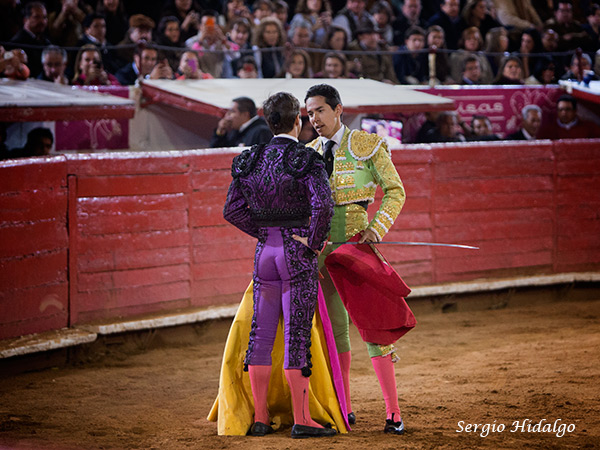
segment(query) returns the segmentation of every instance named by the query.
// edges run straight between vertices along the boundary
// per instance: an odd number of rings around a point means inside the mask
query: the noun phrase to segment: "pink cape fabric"
[[[325,264],[336,288],[352,320],[364,341],[381,345],[390,345],[416,326],[416,320],[405,299],[411,291],[398,274],[381,254],[379,250],[367,244],[341,245],[326,257]],[[348,241],[358,241],[360,236],[356,235]]]

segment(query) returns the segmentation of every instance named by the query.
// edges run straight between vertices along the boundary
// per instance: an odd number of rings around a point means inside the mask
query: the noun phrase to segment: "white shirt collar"
[[[239,130],[237,131],[241,132],[247,128],[255,121],[259,119],[259,117],[260,116],[256,115],[249,120],[240,126]]]
[[[534,137],[527,132],[525,128],[522,128],[521,130],[524,136],[527,140],[531,140],[535,139]]]
[[[333,150],[337,149],[340,145],[345,131],[345,126],[346,125],[342,124],[339,130],[332,136],[331,141],[332,139],[335,143],[332,150]],[[320,137],[321,145],[323,148],[329,139],[322,137]]]
[[[282,133],[275,136],[276,137],[280,137],[290,139],[296,141],[294,142],[299,142],[299,140],[295,137],[291,135],[284,133]]]
[[[564,129],[569,130],[573,127],[578,123],[578,119],[577,116],[574,120],[569,123],[565,124],[564,124],[557,119],[558,126]]]

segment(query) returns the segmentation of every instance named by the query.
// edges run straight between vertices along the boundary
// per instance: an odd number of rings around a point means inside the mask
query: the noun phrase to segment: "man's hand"
[[[308,245],[308,238],[306,237],[302,237],[294,234],[293,236],[292,234],[292,238],[301,243],[307,247],[310,248]],[[320,256],[321,252],[317,250],[312,250],[318,255],[316,256]]]
[[[379,241],[375,232],[370,229],[365,229],[362,233],[360,240],[357,242],[360,244],[367,242],[366,243],[375,243]]]

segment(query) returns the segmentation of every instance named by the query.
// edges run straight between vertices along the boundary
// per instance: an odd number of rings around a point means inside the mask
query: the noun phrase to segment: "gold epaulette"
[[[319,151],[320,147],[320,142],[319,138],[315,138],[315,139],[307,144],[306,145],[306,146],[311,148],[315,150],[315,151]]]
[[[355,159],[364,161],[372,158],[382,145],[387,149],[384,139],[375,134],[373,134],[360,130],[352,130],[349,137],[349,150],[351,154]]]

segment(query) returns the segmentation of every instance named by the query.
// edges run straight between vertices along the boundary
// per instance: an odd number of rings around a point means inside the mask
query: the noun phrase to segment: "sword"
[[[396,241],[388,241],[384,242],[366,242],[362,244],[372,244],[379,245],[383,244],[388,245],[396,245],[419,246],[432,246],[447,247],[468,249],[479,250],[479,247],[472,246],[459,244],[434,243],[424,242],[397,241]],[[358,242],[333,242],[329,241],[326,245],[358,245]]]

